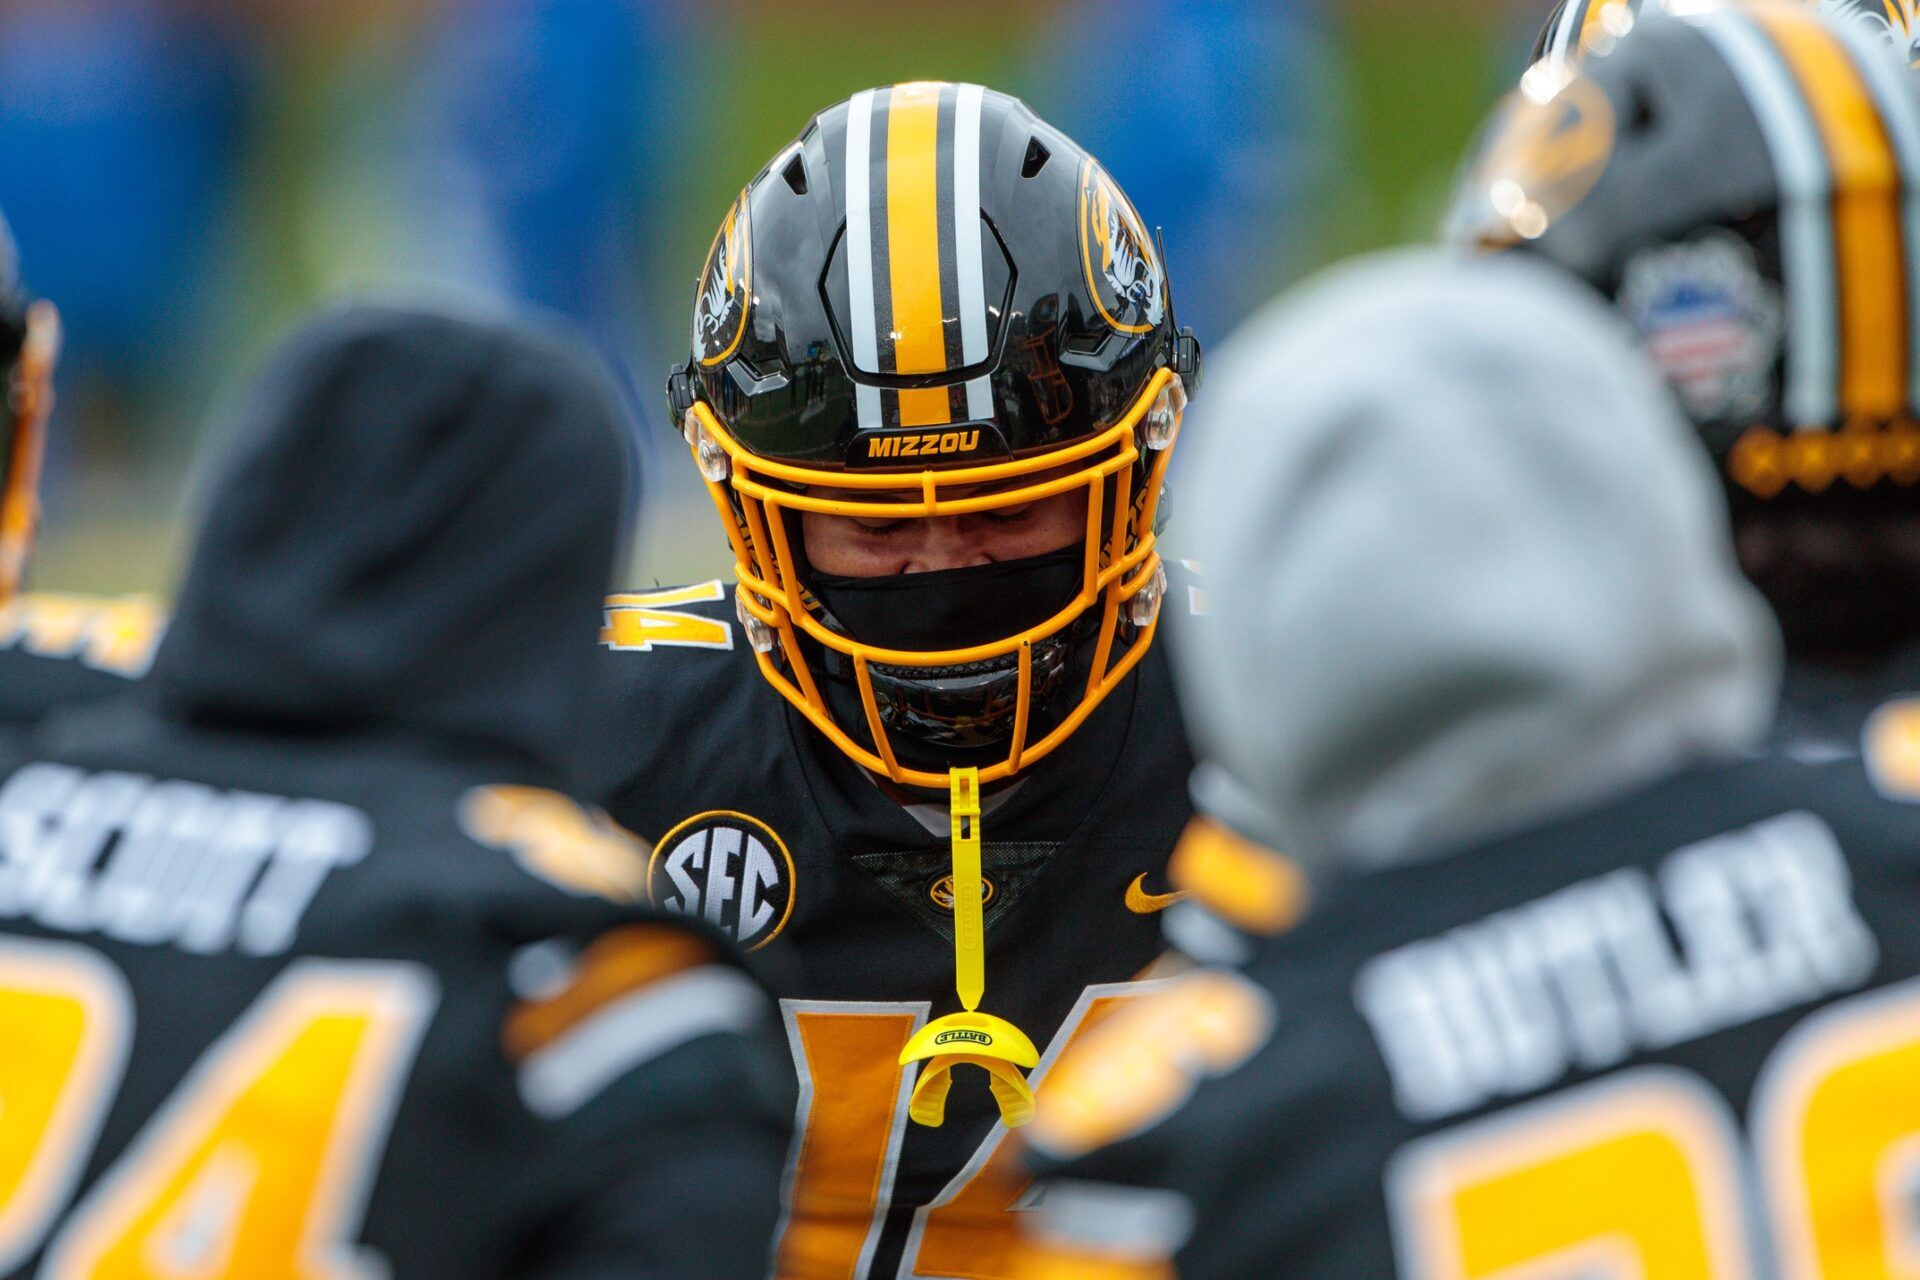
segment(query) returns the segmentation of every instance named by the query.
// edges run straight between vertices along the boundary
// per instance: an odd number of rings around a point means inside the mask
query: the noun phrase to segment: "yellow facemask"
[[[1166,579],[1154,532],[1162,490],[1186,402],[1185,388],[1177,375],[1164,367],[1155,374],[1126,413],[1104,430],[1074,443],[1003,462],[946,469],[826,470],[761,459],[734,439],[703,400],[689,410],[682,427],[736,555],[738,613],[764,677],[839,749],[867,769],[903,785],[945,789],[950,777],[901,763],[876,700],[871,666],[932,670],[1017,656],[1019,671],[1013,726],[1003,759],[978,768],[982,784],[1007,778],[1059,748],[1140,661],[1155,635]],[[862,643],[828,625],[803,580],[786,513],[807,512],[872,520],[944,517],[1015,508],[1078,489],[1086,491],[1087,509],[1081,588],[1051,619],[987,643],[947,650],[901,650]],[[1033,740],[1034,648],[1091,615],[1098,621],[1091,668],[1064,720]],[[843,726],[830,708],[802,649],[802,637],[844,657],[854,675],[865,723]],[[874,494],[872,498],[810,494],[819,488]]]

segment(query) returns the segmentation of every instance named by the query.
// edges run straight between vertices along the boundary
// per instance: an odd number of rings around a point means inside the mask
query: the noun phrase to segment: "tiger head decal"
[[[751,299],[752,255],[747,194],[743,191],[728,213],[710,249],[696,296],[693,320],[693,345],[703,365],[721,364],[735,353],[744,334]]]
[[[1115,183],[1091,158],[1083,164],[1080,197],[1080,238],[1088,288],[1107,323],[1120,333],[1143,334],[1158,328],[1164,317],[1166,301],[1165,271],[1141,218]]]
[[[1909,64],[1920,65],[1920,0],[1818,0],[1817,9],[1830,19],[1862,30],[1892,45]]]

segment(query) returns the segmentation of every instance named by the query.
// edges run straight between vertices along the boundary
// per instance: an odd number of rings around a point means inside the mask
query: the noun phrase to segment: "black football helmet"
[[[1817,0],[1817,7],[1822,14],[1836,21],[1856,26],[1867,35],[1883,40],[1893,47],[1910,66],[1920,66],[1920,5],[1913,0]]]
[[[1761,1],[1680,15],[1647,4],[1612,50],[1571,65],[1537,64],[1491,126],[1448,219],[1451,238],[1484,248],[1519,248],[1551,258],[1612,298],[1635,326],[1737,488],[1765,499],[1791,488],[1820,492],[1841,479],[1861,489],[1885,479],[1911,486],[1920,469],[1920,222],[1908,210],[1920,206],[1920,105],[1914,81],[1881,44],[1796,4]]]
[[[1606,52],[1629,29],[1646,0],[1560,0],[1540,32],[1533,49],[1532,62],[1575,63],[1591,52]],[[1913,0],[1799,0],[1831,20],[1852,25],[1892,46],[1912,65],[1920,65],[1920,5]]]
[[[1575,63],[1589,52],[1610,50],[1616,40],[1630,29],[1644,0],[1560,0],[1534,42],[1530,63]]]
[[[695,290],[691,356],[668,379],[668,403],[708,484],[736,556],[738,613],[766,679],[849,757],[901,784],[945,787],[948,767],[973,764],[986,782],[1009,776],[1058,747],[1140,659],[1153,639],[1165,576],[1155,544],[1162,488],[1186,397],[1200,370],[1197,342],[1176,324],[1160,247],[1123,193],[1093,158],[1015,99],[974,84],[914,83],[864,91],[820,114],[749,183],[726,215]],[[894,522],[1010,509],[1079,489],[1087,495],[1084,539],[1032,560],[875,580],[833,580],[808,566],[798,518],[803,511]]]

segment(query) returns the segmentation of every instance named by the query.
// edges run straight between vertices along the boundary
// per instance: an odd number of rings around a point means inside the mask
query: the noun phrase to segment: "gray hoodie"
[[[1779,647],[1768,612],[1734,567],[1721,494],[1705,455],[1613,313],[1580,286],[1538,263],[1413,251],[1382,255],[1336,271],[1257,317],[1223,350],[1188,422],[1186,490],[1206,495],[1182,531],[1207,572],[1212,613],[1177,652],[1203,766],[1194,783],[1200,807],[1320,871],[1415,861],[1649,781],[1691,761],[1735,754],[1759,740],[1774,705]]]

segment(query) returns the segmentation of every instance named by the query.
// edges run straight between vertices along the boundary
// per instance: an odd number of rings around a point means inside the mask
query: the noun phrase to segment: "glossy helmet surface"
[[[60,342],[59,316],[50,302],[31,300],[21,284],[16,246],[5,219],[0,217],[0,369],[4,369],[8,429],[0,462],[0,604],[18,592],[38,529],[40,510],[38,487],[44,453],[46,424],[52,405],[52,377]]]
[[[1842,479],[1857,487],[1920,482],[1920,222],[1920,112],[1914,80],[1882,43],[1798,4],[1757,0],[1680,13],[1647,4],[1608,44],[1577,60],[1537,63],[1491,124],[1449,219],[1450,238],[1484,248],[1518,248],[1547,256],[1609,296],[1634,324],[1735,486],[1764,500],[1793,487],[1818,493]]]
[[[1631,28],[1644,0],[1559,0],[1535,41],[1529,65],[1545,62],[1576,62],[1589,51],[1610,49],[1612,42]]]
[[[1159,247],[1125,196],[1094,159],[1011,97],[974,85],[922,82],[864,91],[822,113],[750,183],[726,215],[696,288],[691,358],[669,378],[668,401],[704,475],[736,553],[738,611],[767,680],[853,760],[902,784],[944,786],[946,762],[978,764],[984,782],[1011,775],[1056,748],[1147,652],[1165,579],[1155,542],[1160,495],[1199,348],[1175,323]],[[1075,489],[1087,493],[1085,539],[1073,571],[1078,587],[1040,619],[997,628],[988,618],[943,649],[884,647],[832,615],[812,588],[797,516],[808,512],[892,522],[1010,509]]]
[[[1559,0],[1536,40],[1530,62],[1576,62],[1592,51],[1606,52],[1631,26],[1646,0]],[[1913,65],[1920,54],[1920,5],[1914,0],[1800,0],[1829,19],[1858,27],[1862,32],[1887,42]]]

